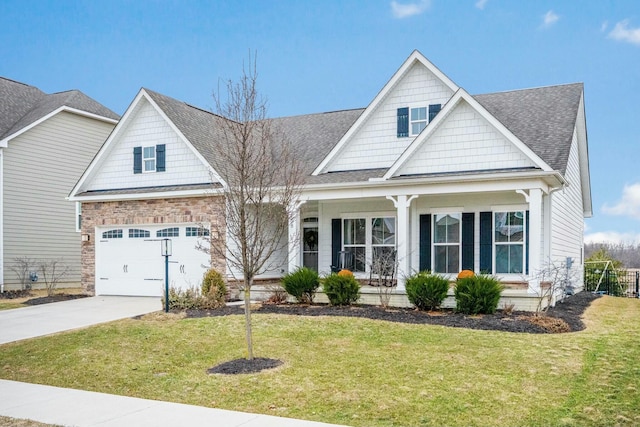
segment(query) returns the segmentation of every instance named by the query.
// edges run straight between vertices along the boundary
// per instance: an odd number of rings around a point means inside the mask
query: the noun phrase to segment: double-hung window
[[[494,212],[494,223],[495,273],[502,273],[521,274],[524,272],[525,260],[525,211],[510,211],[508,212]]]
[[[348,218],[343,220],[343,250],[349,253],[353,266],[353,272],[363,272],[368,271],[368,266],[373,266],[375,271],[379,270],[379,265],[382,264],[391,266],[395,265],[396,248],[396,222],[395,217],[389,217],[382,216],[378,217],[356,218]]]
[[[362,218],[350,218],[348,219],[344,219],[343,226],[343,249],[351,254],[351,261],[355,272],[365,272],[366,254],[366,219]]]
[[[143,147],[143,158],[144,172],[156,172],[156,146],[151,146],[149,147]]]
[[[410,108],[410,127],[412,136],[418,135],[427,125],[427,107],[418,107],[416,108]]]
[[[461,225],[462,213],[443,213],[433,215],[433,237],[434,271],[438,273],[456,273],[460,271],[461,267],[460,261],[461,245]]]

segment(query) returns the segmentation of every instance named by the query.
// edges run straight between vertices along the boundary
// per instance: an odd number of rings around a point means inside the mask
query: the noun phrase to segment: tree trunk
[[[244,291],[244,298],[245,320],[246,337],[248,354],[247,357],[248,360],[253,360],[252,334],[251,325],[251,319],[250,298],[251,280],[245,276]]]

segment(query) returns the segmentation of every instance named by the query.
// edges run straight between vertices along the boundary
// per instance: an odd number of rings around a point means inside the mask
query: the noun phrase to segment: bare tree
[[[30,275],[32,267],[35,267],[35,261],[28,257],[24,256],[22,257],[17,257],[13,259],[13,262],[10,268],[16,275],[21,284],[21,290],[31,290],[31,279]]]
[[[59,259],[45,259],[40,262],[39,270],[40,270],[48,296],[53,296],[57,285],[63,277],[65,277],[69,270],[69,266]]]
[[[546,314],[549,307],[557,301],[563,301],[566,296],[573,294],[577,285],[579,273],[578,270],[565,262],[559,264],[548,262],[536,275],[541,284],[540,289],[537,291],[538,295],[538,303],[536,309],[536,314]]]
[[[288,252],[287,231],[298,209],[298,201],[304,178],[300,153],[296,153],[291,143],[267,116],[267,102],[257,91],[257,74],[254,57],[244,69],[239,82],[227,81],[221,98],[220,90],[213,95],[218,116],[217,127],[220,137],[210,143],[217,158],[215,168],[225,182],[223,188],[226,227],[224,233],[213,233],[209,239],[210,249],[220,258],[225,259],[227,266],[236,279],[235,274],[241,275],[244,297],[246,336],[249,360],[253,359],[250,300],[250,291],[256,276],[281,267],[282,261],[276,255]]]

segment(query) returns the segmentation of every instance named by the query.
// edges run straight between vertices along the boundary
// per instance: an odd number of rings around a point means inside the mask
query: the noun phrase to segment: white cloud
[[[430,0],[421,0],[418,2],[403,4],[401,4],[394,0],[391,2],[391,6],[392,12],[395,18],[401,19],[412,16],[421,14],[429,8],[430,4]]]
[[[475,7],[481,10],[483,10],[485,7],[488,0],[479,0],[475,3]]]
[[[549,10],[543,17],[543,22],[541,27],[543,28],[547,28],[551,26],[556,22],[558,21],[560,17],[551,10]]]
[[[614,39],[614,40],[626,42],[638,45],[640,45],[640,27],[632,28],[628,27],[629,23],[628,19],[616,23],[616,24],[612,30],[608,35],[608,38]]]
[[[589,233],[584,235],[584,239],[585,243],[614,243],[637,244],[640,240],[640,234],[628,233],[622,233],[611,231],[601,232]]]
[[[610,215],[625,216],[640,220],[640,183],[633,184],[624,186],[621,199],[614,205],[610,206],[606,204],[602,207],[603,212]]]

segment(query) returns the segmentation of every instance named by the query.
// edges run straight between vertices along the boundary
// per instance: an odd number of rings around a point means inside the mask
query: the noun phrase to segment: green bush
[[[282,285],[286,292],[296,298],[297,302],[302,303],[312,303],[316,291],[320,284],[318,273],[314,270],[304,267],[302,267],[286,275],[282,279]]]
[[[354,278],[352,274],[344,274],[332,273],[323,279],[323,289],[329,300],[332,305],[350,305],[356,302],[360,296],[360,283]]]
[[[408,300],[420,310],[433,310],[439,307],[446,297],[449,287],[449,281],[441,275],[431,273],[427,271],[423,271],[415,274],[409,277],[406,282],[406,289]]]
[[[457,279],[454,291],[456,302],[456,311],[468,314],[491,314],[495,313],[502,292],[504,288],[496,278],[492,276],[482,274],[472,277]]]
[[[207,308],[207,309],[220,307],[225,304],[227,293],[226,285],[223,277],[221,273],[214,269],[209,269],[204,275],[201,286],[201,295],[206,300],[201,308]]]

